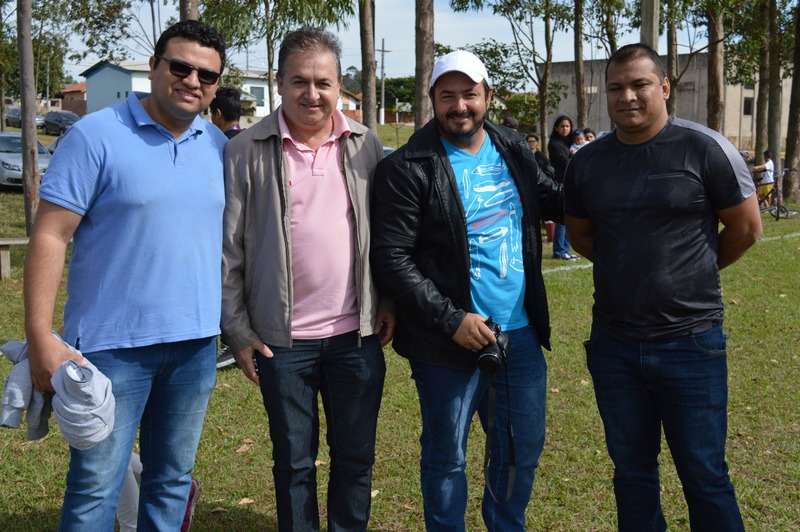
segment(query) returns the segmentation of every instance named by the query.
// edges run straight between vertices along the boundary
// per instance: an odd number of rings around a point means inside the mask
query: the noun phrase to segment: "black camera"
[[[479,351],[477,363],[480,371],[493,376],[503,365],[507,357],[507,353],[510,348],[510,340],[507,334],[503,332],[498,324],[494,323],[490,316],[485,323],[492,331],[496,339],[496,342],[488,345]]]

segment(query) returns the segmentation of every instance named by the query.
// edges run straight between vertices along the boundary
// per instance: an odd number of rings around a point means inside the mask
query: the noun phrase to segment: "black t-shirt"
[[[613,132],[587,145],[573,156],[565,172],[565,212],[573,217],[591,219],[594,225],[594,323],[616,336],[637,341],[662,340],[681,336],[708,322],[722,322],[723,310],[717,261],[719,221],[715,212],[738,204],[754,193],[755,188],[742,158],[732,144],[714,130],[671,116],[665,128],[649,142],[637,145],[622,144]]]

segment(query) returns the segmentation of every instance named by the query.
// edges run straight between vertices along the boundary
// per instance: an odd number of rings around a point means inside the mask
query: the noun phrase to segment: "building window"
[[[265,88],[261,87],[251,86],[250,88],[250,92],[256,99],[256,106],[261,107],[265,106]]]
[[[745,97],[743,103],[743,116],[753,116],[753,109],[754,99],[751,97]]]
[[[117,99],[120,99],[121,98],[121,94],[118,90],[117,95]]]

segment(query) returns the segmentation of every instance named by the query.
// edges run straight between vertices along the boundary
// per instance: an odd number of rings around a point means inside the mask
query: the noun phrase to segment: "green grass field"
[[[800,364],[797,351],[800,340],[800,218],[776,221],[764,216],[764,237],[744,258],[721,273],[729,346],[730,393],[728,462],[747,528],[756,531],[796,531],[800,525]],[[591,266],[584,260],[572,264],[545,258],[543,262],[553,318],[553,351],[546,354],[549,365],[547,439],[526,519],[530,530],[576,531],[615,530],[615,509],[611,479],[613,471],[605,450],[601,423],[595,407],[591,380],[585,365],[582,343],[588,336],[592,295]],[[203,488],[193,529],[198,531],[273,530],[276,526],[267,422],[259,392],[235,367],[218,372],[218,384],[211,401],[194,474]],[[370,530],[423,530],[418,474],[420,420],[417,399],[406,362],[387,348],[388,372],[380,417]],[[68,461],[68,448],[53,422],[50,435],[41,441],[25,442],[23,430],[0,429],[0,530],[29,531],[55,530],[57,524]],[[23,247],[12,251],[12,278],[0,282],[0,343],[23,337],[22,279]],[[678,479],[665,445],[661,458],[663,503],[670,530],[689,530],[687,513]],[[468,530],[483,530],[479,507],[483,483],[481,469],[484,439],[476,420],[470,442]],[[21,193],[4,191],[0,195],[0,236],[24,236]],[[318,467],[320,501],[324,501],[329,464],[323,441]],[[12,365],[2,358],[0,376],[4,378]]]

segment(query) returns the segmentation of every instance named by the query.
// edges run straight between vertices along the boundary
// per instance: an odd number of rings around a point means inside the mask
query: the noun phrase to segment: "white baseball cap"
[[[473,54],[467,51],[461,50],[457,50],[441,57],[435,62],[429,88],[433,87],[438,78],[447,73],[452,72],[459,72],[465,74],[477,84],[485,80],[488,85],[491,85],[487,71],[481,60]]]

